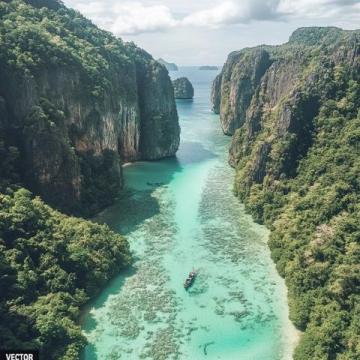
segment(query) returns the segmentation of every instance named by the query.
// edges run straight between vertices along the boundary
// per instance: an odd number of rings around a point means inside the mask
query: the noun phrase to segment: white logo
[[[12,353],[14,354],[6,354],[6,359],[9,360],[33,360],[33,354],[18,354]]]

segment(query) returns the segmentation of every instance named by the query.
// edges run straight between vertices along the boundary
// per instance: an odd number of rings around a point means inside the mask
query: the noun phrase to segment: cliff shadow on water
[[[216,155],[204,147],[201,143],[192,141],[182,142],[176,157],[168,158],[163,160],[146,162],[141,162],[125,165],[124,178],[125,185],[124,189],[120,191],[118,199],[114,205],[100,213],[94,220],[100,223],[107,223],[113,230],[125,235],[132,232],[137,226],[160,212],[160,207],[157,198],[153,196],[154,191],[161,187],[166,187],[172,180],[175,174],[182,171],[184,166],[198,163],[215,158]]]
[[[139,162],[125,165],[124,178],[125,185],[123,190],[120,191],[117,201],[114,205],[106,209],[93,219],[98,223],[105,223],[115,231],[125,235],[132,232],[139,224],[159,213],[160,207],[157,198],[153,196],[154,191],[160,187],[166,187],[173,177],[175,173],[181,171],[181,166],[177,158],[173,157],[158,161],[148,162]]]

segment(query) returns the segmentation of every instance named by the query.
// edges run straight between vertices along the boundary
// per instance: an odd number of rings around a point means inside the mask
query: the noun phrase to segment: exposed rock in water
[[[181,77],[173,81],[173,84],[175,96],[176,99],[192,99],[194,96],[194,90],[193,86],[189,80],[189,79],[185,77]]]
[[[178,71],[178,66],[174,63],[170,63],[161,58],[160,57],[157,61],[164,66],[165,66],[168,71]]]
[[[36,26],[41,36],[33,37],[31,32],[24,32],[21,44],[32,41],[37,49],[48,49],[50,56],[45,51],[37,51],[30,63],[12,61],[15,47],[21,57],[22,45],[10,40],[1,46],[0,67],[0,112],[7,110],[9,121],[0,120],[1,133],[7,138],[11,138],[11,145],[17,146],[21,153],[22,168],[21,175],[22,183],[56,208],[73,213],[89,214],[112,202],[122,184],[121,163],[145,159],[157,159],[174,155],[178,149],[180,129],[172,86],[167,70],[144,51],[131,44],[125,44],[107,32],[99,30],[89,21],[55,1],[56,6],[38,10],[30,5],[21,4],[23,11],[28,11],[21,26]],[[62,25],[50,33],[42,21],[50,16],[58,18]],[[13,38],[12,27],[2,37]],[[15,11],[15,4],[6,8],[7,12]],[[66,15],[67,21],[61,20]]]

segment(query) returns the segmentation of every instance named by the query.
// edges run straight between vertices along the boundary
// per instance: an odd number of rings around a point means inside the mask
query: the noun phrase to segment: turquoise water
[[[263,360],[290,359],[297,335],[288,318],[286,298],[286,289],[271,260],[267,245],[268,231],[263,227],[255,224],[232,193],[234,171],[227,164],[227,156],[230,138],[223,135],[220,129],[218,116],[211,113],[209,100],[211,83],[217,72],[212,71],[200,71],[193,68],[183,68],[172,76],[188,76],[195,88],[195,97],[193,101],[181,101],[177,103],[182,131],[182,139],[177,158],[154,162],[141,162],[123,167],[126,187],[116,204],[102,213],[97,220],[108,223],[112,228],[127,237],[135,257],[134,268],[116,278],[89,307],[84,316],[83,330],[89,341],[84,355],[84,359],[226,359]],[[183,287],[183,283],[191,269],[196,269],[199,274],[192,288],[187,293]]]

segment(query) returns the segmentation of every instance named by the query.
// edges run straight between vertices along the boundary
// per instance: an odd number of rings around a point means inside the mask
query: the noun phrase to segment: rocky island
[[[176,100],[177,99],[193,99],[194,95],[194,90],[193,86],[189,80],[189,79],[185,77],[180,77],[182,78],[175,79],[173,82],[174,91]]]
[[[359,357],[359,310],[360,296],[357,288],[359,279],[358,266],[360,262],[358,236],[360,232],[360,188],[359,184],[360,162],[359,134],[360,78],[360,30],[346,31],[336,28],[314,28],[300,28],[292,34],[288,43],[281,46],[262,46],[234,52],[230,54],[221,73],[214,81],[212,94],[213,110],[220,115],[223,132],[233,136],[230,152],[230,163],[236,170],[235,191],[257,221],[266,224],[272,231],[269,244],[279,272],[285,279],[287,284],[291,319],[297,327],[304,332],[293,359],[354,359]]]
[[[168,71],[178,71],[178,66],[174,63],[170,63],[165,61],[165,60],[161,58],[160,57],[157,61],[161,64],[165,66]]]
[[[205,66],[201,66],[200,65],[199,70],[219,70],[218,66],[212,66],[206,65]]]

